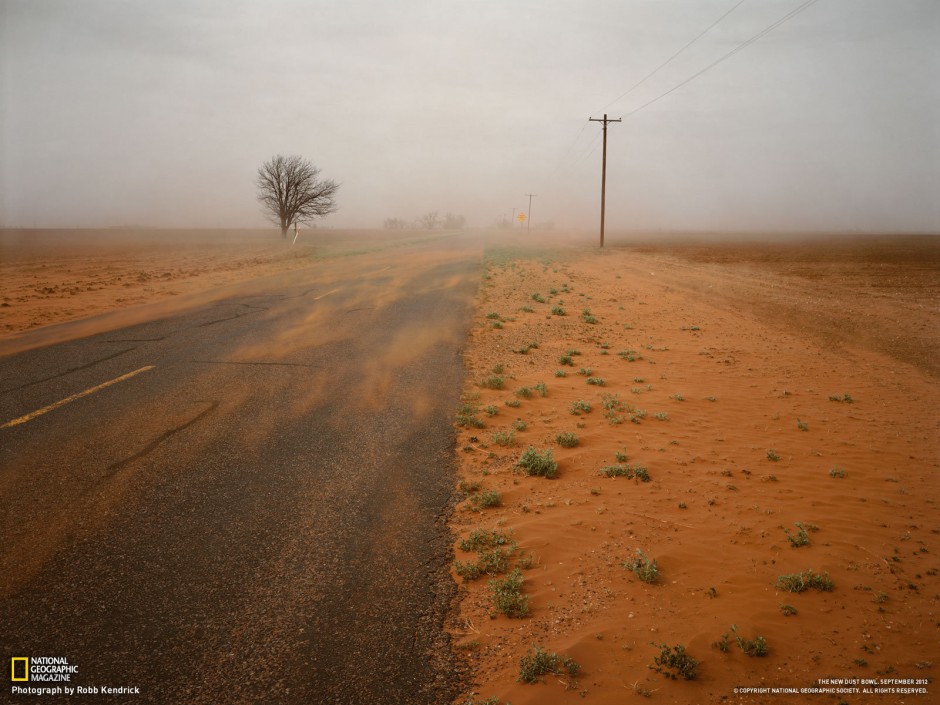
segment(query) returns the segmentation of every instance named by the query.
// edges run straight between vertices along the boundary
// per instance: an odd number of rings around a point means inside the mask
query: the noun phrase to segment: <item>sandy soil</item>
[[[461,583],[462,604],[452,631],[474,674],[473,687],[458,702],[534,703],[592,702],[747,703],[927,702],[940,696],[935,682],[926,694],[740,694],[734,688],[824,688],[819,679],[936,679],[940,665],[940,559],[937,355],[940,252],[937,238],[839,238],[810,243],[678,242],[541,254],[507,246],[490,250],[465,364],[469,370],[464,425],[458,427],[458,454],[462,467],[462,500],[450,521],[461,541],[477,528],[503,531],[516,545],[507,565],[521,564],[530,616],[515,619],[494,612],[488,575]],[[582,668],[576,679],[550,673],[534,685],[519,683],[520,659],[535,646],[571,658]],[[683,645],[699,663],[695,680],[672,680],[651,669],[662,645]],[[525,476],[514,466],[526,447],[552,450],[559,469],[557,479]],[[829,576],[833,589],[791,593],[777,585],[778,577],[808,571]],[[650,585],[624,567],[639,551],[657,562],[658,578]],[[648,471],[649,481],[599,475],[600,468],[620,464]],[[735,637],[767,644],[765,656],[746,656]],[[472,505],[488,489],[499,493],[502,505],[481,510]],[[478,557],[456,542],[457,561],[474,563]],[[560,447],[557,435],[575,433],[578,446]],[[503,378],[502,390],[480,385],[493,375]],[[589,403],[590,413],[571,414],[577,400]],[[799,521],[808,545],[790,545],[800,534]],[[571,367],[558,360],[571,350]],[[728,634],[727,652],[716,646]]]

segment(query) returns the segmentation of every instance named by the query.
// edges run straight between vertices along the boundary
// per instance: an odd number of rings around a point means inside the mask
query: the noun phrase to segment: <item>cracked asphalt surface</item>
[[[449,576],[451,541],[445,524],[454,485],[452,417],[463,379],[460,353],[479,276],[479,250],[448,240],[409,247],[398,254],[376,253],[347,257],[329,282],[319,282],[313,269],[282,275],[258,291],[157,321],[0,358],[0,425],[142,368],[153,368],[0,431],[0,656],[66,656],[79,670],[69,685],[138,686],[141,695],[108,697],[110,703],[446,703],[456,694],[457,666],[442,626],[456,591]],[[62,702],[62,697],[10,696],[13,702]]]

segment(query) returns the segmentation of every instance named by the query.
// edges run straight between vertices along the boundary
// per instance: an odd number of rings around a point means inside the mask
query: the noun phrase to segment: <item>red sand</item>
[[[739,687],[813,688],[824,678],[936,678],[940,656],[938,645],[938,469],[937,338],[940,247],[929,239],[849,239],[775,246],[742,243],[653,246],[535,255],[492,252],[466,357],[470,377],[465,393],[487,428],[460,428],[457,448],[464,480],[502,493],[502,506],[475,512],[463,501],[451,522],[461,539],[478,526],[509,532],[532,565],[523,572],[532,615],[522,619],[494,616],[486,578],[462,583],[461,616],[453,631],[473,670],[476,697],[524,703],[622,703],[644,694],[667,703],[928,702],[931,695],[735,694]],[[518,683],[520,659],[534,644],[574,659],[583,671],[574,681],[552,674],[536,685]],[[660,649],[650,644],[683,645],[700,663],[696,680],[669,680],[649,668]],[[513,465],[528,445],[553,450],[560,474],[555,480],[521,475]],[[808,570],[829,574],[835,589],[792,594],[774,586],[779,576]],[[599,468],[615,464],[618,450],[649,470],[650,482],[598,476]],[[650,586],[622,566],[638,549],[657,561],[660,579]],[[766,638],[768,655],[752,658],[737,646],[731,624],[744,639]],[[605,418],[602,395],[614,393],[625,406],[620,424]],[[795,522],[815,526],[805,547],[792,547],[784,530],[796,535]],[[517,418],[527,425],[508,448],[495,443],[493,433],[511,431]],[[477,385],[501,363],[506,388],[494,391]],[[581,441],[576,448],[560,448],[555,435],[573,431]],[[546,384],[547,396],[517,397],[516,389]],[[574,400],[589,401],[592,412],[576,416],[569,412]],[[580,351],[570,368],[557,362],[571,348]],[[603,386],[588,385],[580,367],[605,380]],[[731,647],[725,654],[712,644],[728,633]],[[792,605],[798,614],[785,617],[780,605]],[[645,409],[645,417],[630,421],[633,409]],[[459,561],[476,558],[455,547]],[[584,308],[598,321],[583,322]],[[515,352],[535,340],[538,348]]]

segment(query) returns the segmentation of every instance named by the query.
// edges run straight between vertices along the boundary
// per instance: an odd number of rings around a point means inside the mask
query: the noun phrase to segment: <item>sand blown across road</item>
[[[223,230],[4,230],[0,231],[0,350],[6,353],[88,335],[168,315],[251,289],[253,280],[335,261],[346,256],[389,249],[430,238],[428,233],[405,232],[301,230],[295,245],[292,236],[283,241],[276,231]],[[83,322],[66,328],[54,326],[77,321]]]
[[[936,347],[940,284],[936,238],[895,240],[847,239],[785,245],[694,243],[543,253],[491,249],[466,362],[470,374],[458,423],[463,497],[453,518],[464,598],[454,636],[476,671],[475,696],[521,703],[623,703],[648,694],[657,702],[914,702],[908,694],[781,694],[769,689],[818,687],[821,679],[935,679],[940,663],[936,634],[940,591],[937,503],[940,499]],[[536,646],[578,663],[581,671],[573,678],[561,661],[535,685],[520,683],[520,660]],[[490,579],[519,565],[524,618],[499,615]],[[558,477],[526,476],[516,464],[527,448],[553,452]],[[655,659],[679,645],[699,663],[693,681]],[[745,686],[769,690],[745,695],[734,690]],[[797,593],[788,589],[808,580],[810,588]],[[655,560],[655,571],[643,570],[642,559]],[[476,531],[477,545],[463,544]]]

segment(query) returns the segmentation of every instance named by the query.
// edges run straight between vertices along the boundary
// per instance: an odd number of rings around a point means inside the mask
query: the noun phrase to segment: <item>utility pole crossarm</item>
[[[603,123],[603,147],[602,170],[601,210],[600,233],[600,247],[604,247],[605,211],[606,175],[607,128],[608,123],[617,122],[621,122],[622,118],[612,119],[608,119],[606,112],[602,119],[589,118],[589,121],[599,122]]]

